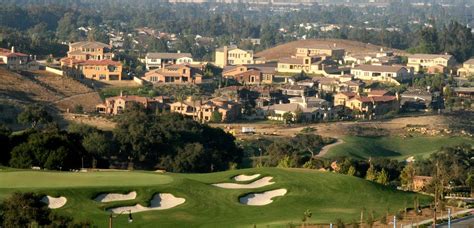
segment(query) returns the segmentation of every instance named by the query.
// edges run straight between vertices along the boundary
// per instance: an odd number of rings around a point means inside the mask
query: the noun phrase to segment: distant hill
[[[363,43],[361,42],[348,40],[336,39],[310,39],[308,40],[300,40],[287,43],[256,53],[256,57],[263,57],[268,60],[277,60],[283,57],[289,57],[296,54],[296,47],[305,47],[313,45],[334,45],[338,47],[346,49],[346,52],[354,53],[375,52],[379,50],[384,47],[376,45]],[[384,48],[387,49],[393,50],[397,53],[406,54],[406,52],[401,50],[396,49]]]

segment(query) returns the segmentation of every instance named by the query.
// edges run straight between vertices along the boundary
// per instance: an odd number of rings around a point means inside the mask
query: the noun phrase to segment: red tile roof
[[[18,57],[28,57],[28,55],[23,53],[18,52],[12,53],[11,50],[6,49],[2,48],[0,48],[0,56],[15,57],[15,56]]]

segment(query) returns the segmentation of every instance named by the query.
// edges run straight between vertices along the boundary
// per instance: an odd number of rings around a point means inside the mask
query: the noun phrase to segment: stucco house
[[[189,53],[183,53],[177,52],[179,53],[147,53],[144,60],[143,61],[146,65],[146,69],[149,70],[160,69],[168,65],[181,64],[188,63],[192,63],[193,61],[192,55]]]
[[[474,74],[474,59],[470,59],[466,61],[463,64],[462,68],[458,69],[457,73],[458,75],[459,76],[464,77],[473,76]]]
[[[169,84],[201,84],[203,80],[202,81],[203,74],[201,66],[199,66],[188,64],[176,64],[172,65],[166,66],[162,68],[156,69],[146,73],[142,79],[153,84],[158,84],[162,83]]]
[[[446,54],[416,54],[408,56],[408,61],[407,66],[409,67],[413,67],[416,73],[422,70],[428,70],[429,68],[434,69],[440,69],[440,68],[444,70],[444,73],[448,73],[446,71],[453,68],[456,64],[456,61],[452,55]],[[433,73],[435,72],[430,72]]]
[[[402,66],[396,66],[374,65],[360,65],[352,68],[351,70],[351,74],[354,75],[354,78],[366,81],[374,81],[390,83],[399,84],[404,81],[409,80],[413,77],[413,72],[406,67]]]
[[[224,46],[224,47],[216,49],[215,54],[215,65],[220,67],[222,68],[229,65],[238,65],[253,64],[255,63],[254,56],[254,52],[251,50],[245,50],[241,49],[236,46]]]

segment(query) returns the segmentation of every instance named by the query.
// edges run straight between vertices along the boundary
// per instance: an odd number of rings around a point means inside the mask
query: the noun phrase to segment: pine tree
[[[385,169],[381,169],[383,170],[379,173],[378,173],[377,177],[376,182],[381,184],[384,185],[388,185],[388,175]]]
[[[348,169],[347,175],[351,176],[355,176],[356,170],[354,167],[355,166],[350,166],[349,171]]]
[[[368,170],[367,171],[365,179],[371,181],[375,181],[377,178],[377,172],[372,164],[370,164],[370,166]]]

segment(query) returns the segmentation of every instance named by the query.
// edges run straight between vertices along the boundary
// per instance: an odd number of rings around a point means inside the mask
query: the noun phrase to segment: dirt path
[[[323,157],[328,153],[330,149],[336,146],[344,143],[344,141],[343,140],[338,138],[336,142],[328,145],[324,146],[319,153],[320,154],[315,155],[315,157]]]

